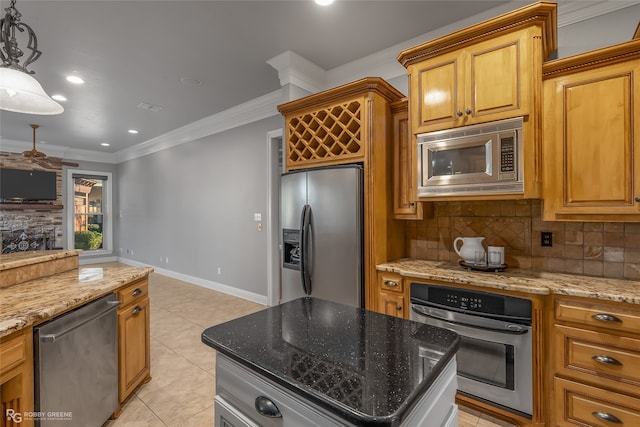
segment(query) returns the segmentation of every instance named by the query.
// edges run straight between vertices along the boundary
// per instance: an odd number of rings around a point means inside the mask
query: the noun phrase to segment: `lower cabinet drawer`
[[[594,382],[614,389],[633,394],[640,394],[640,340],[600,333],[582,329],[557,325],[554,327],[556,344],[556,372],[589,382]]]
[[[554,382],[556,391],[555,426],[596,426],[600,427],[625,426],[640,426],[640,399],[586,385],[556,377]]]
[[[379,275],[379,286],[382,291],[389,291],[401,293],[404,291],[404,285],[402,276],[396,273],[386,272],[380,272]]]

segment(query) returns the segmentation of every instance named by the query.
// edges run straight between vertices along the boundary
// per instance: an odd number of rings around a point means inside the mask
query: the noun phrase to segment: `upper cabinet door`
[[[546,104],[544,133],[545,171],[545,201],[544,218],[550,220],[595,220],[638,221],[640,216],[640,144],[637,139],[640,134],[640,120],[635,120],[640,106],[640,61],[632,60],[627,62],[561,76],[544,82],[544,91]]]
[[[464,58],[458,51],[429,60],[411,67],[411,82],[412,122],[417,124],[417,128],[421,131],[431,129],[450,126],[458,121],[463,113],[460,110],[460,105],[464,103]]]
[[[519,116],[524,116],[530,113],[530,94],[532,90],[532,69],[534,65],[531,61],[531,50],[529,46],[529,32],[527,30],[499,37],[489,42],[480,43],[468,49],[467,59],[468,63],[468,72],[465,84],[468,88],[463,112],[468,124],[484,122]]]

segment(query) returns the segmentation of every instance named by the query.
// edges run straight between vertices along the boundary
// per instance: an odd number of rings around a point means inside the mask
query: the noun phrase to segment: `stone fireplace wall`
[[[4,205],[0,203],[0,233],[2,244],[1,253],[29,250],[50,249],[63,247],[63,216],[62,203],[63,199],[62,178],[62,165],[55,161],[51,162],[35,159],[26,158],[20,153],[0,152],[0,167],[5,168],[50,171],[56,172],[57,180],[57,200],[49,207],[41,205],[36,208],[25,206]]]
[[[406,252],[410,258],[457,263],[459,258],[453,249],[453,240],[457,237],[485,237],[483,245],[505,246],[505,262],[508,266],[535,271],[546,271],[613,278],[640,279],[640,223],[572,222],[555,222],[543,221],[541,217],[542,203],[539,199],[511,201],[434,202],[434,217],[418,221],[406,221]],[[541,247],[541,234],[544,230],[552,233],[552,247]]]

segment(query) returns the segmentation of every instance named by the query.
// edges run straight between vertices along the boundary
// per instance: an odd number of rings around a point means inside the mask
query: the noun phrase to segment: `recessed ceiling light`
[[[101,146],[105,147],[109,147],[110,145],[109,143],[105,142],[104,142],[100,144]]]
[[[315,2],[319,5],[323,6],[327,6],[333,3],[335,1],[333,0],[315,0]]]
[[[77,76],[73,75],[70,75],[66,77],[66,79],[67,81],[74,84],[83,84],[84,82],[85,81],[81,78]]]
[[[129,128],[128,133],[133,134],[138,134],[138,131],[134,129],[130,129]]]
[[[60,101],[62,102],[67,101],[67,98],[60,94],[54,94],[53,96],[52,94],[52,99],[57,100],[55,101]]]

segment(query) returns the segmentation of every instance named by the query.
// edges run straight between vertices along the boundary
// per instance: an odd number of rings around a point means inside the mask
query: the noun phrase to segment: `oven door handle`
[[[412,305],[411,308],[414,312],[420,315],[445,322],[455,326],[456,325],[464,326],[480,330],[484,330],[513,335],[523,335],[528,333],[530,329],[528,326],[505,322],[497,320],[481,318],[474,319],[476,323],[464,322],[458,320],[454,321],[443,316],[438,316],[430,313],[428,309],[422,309],[420,306]]]

